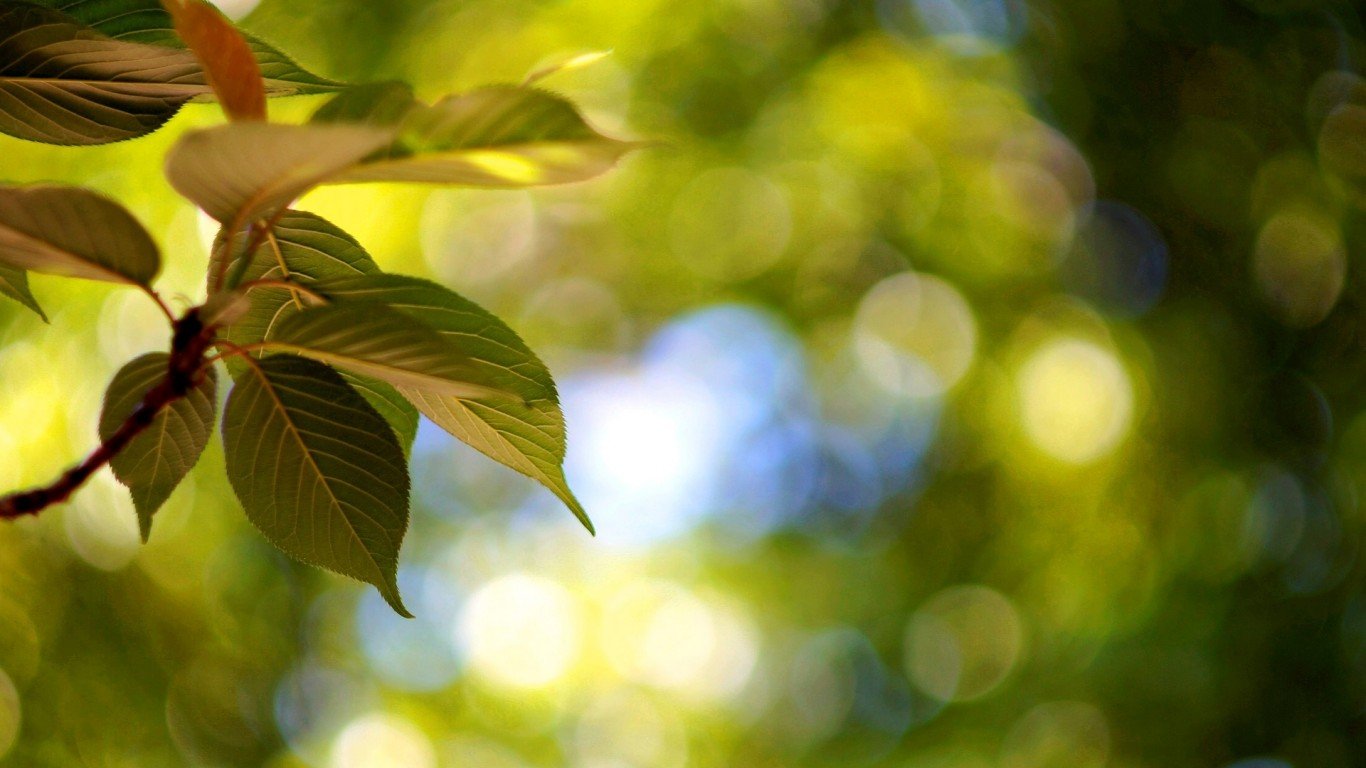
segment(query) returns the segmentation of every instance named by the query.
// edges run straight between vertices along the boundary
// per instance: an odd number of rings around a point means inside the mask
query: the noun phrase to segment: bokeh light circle
[[[626,679],[677,692],[693,700],[714,700],[730,698],[739,693],[749,679],[759,655],[755,630],[740,613],[698,596],[680,586],[663,582],[632,582],[612,596],[604,611],[602,645],[610,664]]]
[[[982,698],[996,689],[1016,667],[1024,647],[1024,625],[1012,602],[997,591],[982,586],[966,585],[949,588],[937,594],[912,616],[906,631],[905,662],[908,675],[919,689],[940,701],[965,701]]]
[[[669,239],[675,255],[683,264],[709,278],[730,281],[748,279],[764,272],[781,256],[789,241],[792,225],[789,203],[780,188],[763,176],[742,168],[717,168],[705,172],[694,179],[679,193],[669,220]]]
[[[574,598],[562,585],[545,578],[524,574],[512,574],[485,584],[468,601],[457,627],[457,640],[463,646],[472,667],[494,682],[517,688],[540,688],[556,682],[568,672],[580,650],[580,619]]]
[[[1110,351],[1090,342],[1077,339],[1059,339],[1043,345],[1022,365],[1017,378],[1018,397],[1025,434],[1044,452],[1063,461],[1080,464],[1094,460],[1112,450],[1124,436],[1133,417],[1134,396],[1131,382],[1117,357]]]
[[[1343,290],[1347,269],[1347,255],[1340,227],[1335,220],[1323,215],[1299,210],[1288,210],[1277,214],[1264,225],[1257,240],[1254,258],[1254,272],[1260,292],[1285,323],[1295,327],[1307,327],[1322,321],[1337,303]]]
[[[334,743],[329,768],[436,768],[437,762],[433,746],[425,734],[413,724],[405,719],[386,714],[370,714],[351,722],[341,732]]]
[[[1000,768],[1052,768],[1063,765],[1072,768],[1102,768],[1108,763],[1111,747],[1110,729],[1104,714],[1093,705],[1080,702],[1065,701],[1041,704],[1030,710],[1011,728],[1002,745]]]
[[[886,279],[874,287],[863,299],[855,322],[855,346],[861,366],[873,380],[889,392],[915,398],[926,398],[941,395],[960,381],[971,367],[977,348],[977,326],[968,302],[952,285],[936,277],[907,272]]]

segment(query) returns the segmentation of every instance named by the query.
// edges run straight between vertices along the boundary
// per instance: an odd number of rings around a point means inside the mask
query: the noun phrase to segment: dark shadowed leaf
[[[33,186],[29,187],[0,187],[0,261],[22,269],[64,276],[148,286],[160,269],[158,249],[144,228],[120,205],[95,193],[75,187]]]
[[[305,308],[281,322],[265,341],[269,348],[301,355],[397,386],[435,395],[520,399],[517,395],[502,391],[477,379],[480,371],[453,341],[408,315],[383,305],[357,302]]]
[[[390,425],[404,450],[405,455],[409,455],[415,442],[420,420],[420,412],[396,388],[382,382],[346,371],[338,371],[344,380],[363,396]]]
[[[28,282],[27,274],[24,270],[4,264],[0,264],[0,293],[16,301],[35,312],[47,323],[48,318],[32,294]]]
[[[392,142],[393,130],[357,126],[327,125],[288,125],[246,122],[186,133],[169,152],[166,163],[167,176],[176,190],[234,231],[258,219],[269,217],[318,184],[323,183]]]
[[[234,25],[215,8],[202,0],[162,0],[164,8],[171,14],[176,32],[200,61],[206,77],[225,113],[233,120],[266,120],[266,92],[259,65],[250,47]]]
[[[339,94],[317,110],[311,118],[311,122],[323,124],[330,123],[361,124],[387,127],[399,125],[412,111],[424,107],[414,96],[411,86],[401,82],[385,82],[354,86]]]
[[[182,48],[183,43],[175,33],[171,17],[162,6],[160,0],[38,0],[37,4],[63,11],[78,21],[109,37],[124,41]],[[269,96],[334,92],[346,87],[343,83],[320,77],[305,70],[287,55],[268,43],[247,33],[242,33],[259,64]],[[203,94],[195,99],[200,101],[211,94]]]
[[[403,606],[396,579],[398,555],[408,524],[409,479],[404,454],[390,426],[363,397],[326,365],[291,355],[268,356],[241,376],[228,400],[224,416],[224,439],[228,477],[250,520],[281,550],[300,560],[374,585],[398,614],[411,616]]]
[[[437,284],[415,278],[393,275],[370,275],[319,281],[312,287],[343,305],[346,301],[377,302],[392,306],[446,336],[472,360],[482,384],[519,395],[519,399],[446,396],[403,390],[421,412],[448,432],[494,459],[542,483],[559,497],[591,531],[592,526],[586,513],[569,488],[562,469],[566,445],[566,432],[555,386],[549,371],[512,329],[486,310]]]
[[[208,368],[204,377],[185,398],[176,401],[158,415],[149,428],[136,438],[111,461],[111,467],[118,480],[130,489],[139,520],[143,541],[149,538],[153,517],[197,462],[206,446],[212,431],[217,403],[215,370]],[[99,424],[99,433],[102,440],[108,440],[136,409],[148,392],[166,378],[170,357],[162,352],[141,356],[127,365],[115,376],[107,391]]]
[[[209,91],[197,61],[189,51],[109,39],[56,11],[28,4],[0,5],[0,130],[20,138],[56,144],[81,145],[100,144],[142,136],[159,128],[186,102]]]

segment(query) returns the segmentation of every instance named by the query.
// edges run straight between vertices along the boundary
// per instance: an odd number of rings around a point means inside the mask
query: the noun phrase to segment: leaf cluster
[[[109,385],[99,426],[101,446],[90,458],[51,486],[0,499],[0,518],[30,515],[67,498],[106,462],[132,495],[145,539],[158,510],[201,457],[218,419],[218,364],[228,367],[230,389],[222,416],[227,476],[249,519],[276,546],[297,559],[373,584],[397,612],[406,615],[395,577],[409,514],[408,458],[421,414],[470,446],[547,486],[592,531],[563,474],[565,428],[554,381],[544,365],[505,322],[447,288],[419,278],[384,273],[361,245],[334,224],[290,206],[307,191],[326,184],[387,182],[515,188],[586,180],[610,168],[633,145],[596,132],[569,101],[528,84],[488,87],[423,104],[403,83],[345,84],[310,74],[274,47],[243,33],[204,0],[4,0],[0,8],[0,130],[18,138],[55,144],[94,145],[135,138],[159,129],[188,101],[218,100],[230,122],[181,136],[168,153],[165,169],[172,186],[222,225],[206,270],[207,300],[177,318],[153,290],[163,257],[149,233],[118,202],[74,186],[0,186],[0,293],[43,315],[26,281],[28,271],[122,284],[142,291],[164,310],[173,331],[170,349],[128,362]],[[266,98],[294,94],[335,94],[303,125],[268,122]]]

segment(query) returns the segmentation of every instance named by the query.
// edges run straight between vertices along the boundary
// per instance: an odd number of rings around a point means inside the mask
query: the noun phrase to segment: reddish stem
[[[175,322],[171,356],[165,378],[148,392],[141,403],[116,431],[82,462],[48,486],[14,494],[0,499],[0,521],[38,515],[51,506],[65,502],[98,471],[110,462],[139,435],[151,426],[163,410],[189,394],[201,376],[205,356],[213,341],[214,328],[204,326],[199,318],[197,309],[192,309]]]

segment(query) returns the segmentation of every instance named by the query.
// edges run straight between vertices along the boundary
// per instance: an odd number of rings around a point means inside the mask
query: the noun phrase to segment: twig
[[[116,431],[82,462],[48,486],[14,494],[0,499],[0,520],[12,520],[27,516],[36,516],[51,506],[65,502],[98,471],[108,464],[138,436],[152,425],[162,411],[191,392],[202,374],[204,356],[213,342],[214,328],[204,326],[198,315],[198,309],[192,309],[174,323],[172,350],[165,378],[151,389],[133,412]]]

